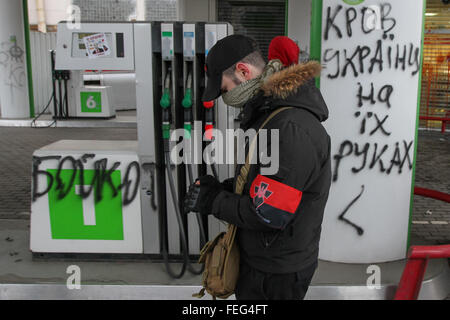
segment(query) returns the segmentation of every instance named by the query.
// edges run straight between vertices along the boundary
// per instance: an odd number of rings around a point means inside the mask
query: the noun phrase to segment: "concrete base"
[[[29,249],[29,222],[21,220],[1,220],[0,229],[0,300],[7,299],[151,299],[195,299],[190,296],[200,290],[201,277],[186,273],[184,278],[176,280],[169,278],[164,269],[164,265],[150,260],[93,262],[79,261],[52,261],[34,260]],[[368,276],[367,269],[369,265],[351,264],[344,264],[321,261],[314,277],[306,298],[312,300],[335,299],[365,299],[380,300],[393,298],[406,261],[401,261],[378,264],[381,271],[381,289],[370,289],[366,287]],[[450,292],[450,270],[447,259],[430,260],[420,294],[419,299],[444,300]],[[70,265],[79,265],[81,272],[81,289],[69,290],[66,285],[70,275],[65,272]]]

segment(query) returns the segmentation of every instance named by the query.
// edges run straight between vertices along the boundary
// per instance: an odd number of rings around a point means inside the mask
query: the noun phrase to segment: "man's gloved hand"
[[[224,188],[222,184],[212,176],[208,175],[198,178],[195,183],[191,185],[188,192],[185,197],[184,202],[184,213],[193,212],[199,212],[203,215],[207,215],[211,214],[213,201],[216,197]]]

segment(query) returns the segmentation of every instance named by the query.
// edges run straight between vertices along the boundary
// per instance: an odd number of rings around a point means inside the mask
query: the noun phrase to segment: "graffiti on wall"
[[[404,73],[410,77],[417,79],[420,69],[420,46],[415,43],[402,41],[396,32],[399,26],[398,19],[392,14],[393,4],[386,1],[376,5],[358,6],[344,6],[337,2],[324,8],[324,19],[322,39],[323,46],[322,57],[325,67],[323,76],[330,81],[354,80],[354,87],[346,88],[355,94],[351,104],[339,107],[353,108],[351,118],[345,120],[356,124],[356,130],[340,141],[335,142],[333,158],[333,169],[332,182],[337,183],[344,172],[356,175],[369,171],[375,171],[386,177],[412,171],[414,152],[414,140],[393,138],[396,127],[392,122],[399,122],[398,118],[392,119],[392,114],[395,109],[401,107],[392,103],[393,97],[406,93],[397,91],[398,84],[387,74]],[[361,237],[364,233],[363,227],[357,225],[346,216],[354,205],[363,199],[366,186],[362,185],[360,193],[348,200],[348,204],[339,216],[338,220],[351,226]],[[346,42],[350,39],[358,39],[359,43],[353,46],[344,45],[340,48],[330,44],[329,40]],[[379,34],[381,39],[366,41],[365,36]]]
[[[9,41],[4,41],[0,43],[0,70],[3,75],[3,84],[11,89],[11,94],[13,100],[14,98],[13,89],[23,89],[26,85],[26,79],[24,50],[17,43],[16,36],[11,36]]]

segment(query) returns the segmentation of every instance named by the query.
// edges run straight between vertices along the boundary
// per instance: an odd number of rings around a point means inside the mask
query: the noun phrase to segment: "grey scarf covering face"
[[[283,64],[278,60],[271,60],[266,66],[263,71],[261,75],[255,78],[242,83],[233,89],[222,95],[224,103],[232,107],[238,108],[242,108],[246,102],[253,98],[257,94],[265,80],[283,68]]]

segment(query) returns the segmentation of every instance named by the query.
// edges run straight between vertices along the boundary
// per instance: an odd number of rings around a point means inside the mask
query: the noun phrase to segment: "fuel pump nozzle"
[[[182,102],[182,105],[184,109],[184,121],[185,139],[191,139],[192,123],[193,119],[192,108],[193,104],[192,91],[192,74],[189,70],[185,86],[185,93],[184,98]],[[192,184],[193,182],[193,178],[192,167],[189,163],[187,166],[189,179],[189,183]],[[189,156],[191,153],[189,147],[188,149]]]
[[[171,103],[171,93],[170,89],[171,83],[171,71],[169,67],[164,80],[164,86],[163,93],[162,97],[160,101],[160,105],[162,109],[162,126],[163,130],[164,148],[165,153],[169,150],[170,128],[171,115],[170,111]]]
[[[192,83],[193,81],[192,74],[193,73],[189,72],[187,77],[185,90],[185,94],[182,104],[184,108],[192,108],[193,103],[192,94]]]

